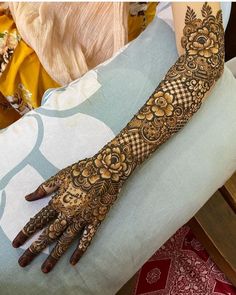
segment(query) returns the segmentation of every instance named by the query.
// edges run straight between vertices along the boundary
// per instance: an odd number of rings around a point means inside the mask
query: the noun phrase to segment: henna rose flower
[[[191,33],[188,38],[187,49],[187,50],[190,55],[194,55],[199,54],[199,55],[207,58],[212,56],[214,54],[218,53],[219,49],[219,45],[217,41],[217,37],[215,33],[209,31],[208,27],[205,27],[197,29],[197,31]]]
[[[98,174],[97,175],[97,170],[94,166],[93,162],[92,161],[88,161],[85,166],[84,170],[82,172],[82,176],[86,177],[88,178],[90,183],[92,184],[94,183],[100,178]]]
[[[155,115],[160,117],[165,115],[169,116],[172,114],[173,110],[174,109],[172,105],[173,99],[173,95],[172,95],[168,93],[164,93],[161,91],[156,92],[152,98],[148,101],[148,105],[151,105],[151,109],[155,114]]]
[[[127,164],[127,159],[125,154],[121,151],[120,147],[107,147],[107,148],[103,150],[101,154],[98,155],[96,161],[95,159],[95,164],[98,168],[102,178],[106,179],[110,179],[118,182],[122,176],[123,175],[127,173],[130,169]]]
[[[138,112],[137,118],[141,120],[145,119],[149,121],[153,119],[153,117],[154,117],[152,112],[149,106],[146,106],[142,108],[140,112],[139,114]]]

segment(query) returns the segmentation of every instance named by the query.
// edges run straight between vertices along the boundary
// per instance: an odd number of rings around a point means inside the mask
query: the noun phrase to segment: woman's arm
[[[192,3],[188,5],[181,3],[174,3],[173,6],[174,17],[177,31],[176,36],[177,44],[181,43],[183,53],[169,71],[146,103],[121,132],[112,142],[114,144],[116,141],[118,146],[123,146],[129,149],[134,163],[133,167],[141,163],[154,151],[172,135],[182,128],[193,115],[200,107],[202,102],[207,96],[214,84],[222,74],[224,66],[224,32],[222,22],[222,17],[218,3],[205,4],[199,3]]]
[[[184,6],[185,21],[181,36],[181,44],[184,52],[170,69],[164,78],[144,105],[121,132],[111,141],[104,146],[97,154],[90,158],[81,161],[64,169],[44,183],[33,193],[25,198],[30,201],[39,199],[53,192],[57,191],[47,206],[29,221],[13,242],[13,247],[19,247],[39,229],[45,228],[40,236],[24,253],[19,260],[20,266],[25,266],[49,244],[58,240],[51,253],[42,266],[43,272],[49,272],[54,266],[81,230],[83,234],[74,253],[71,258],[71,263],[75,265],[86,250],[96,232],[98,227],[115,201],[123,184],[135,169],[142,163],[162,144],[182,128],[200,107],[203,99],[205,99],[209,91],[222,74],[224,66],[224,32],[222,23],[221,10],[213,14],[212,7],[217,4],[191,4],[190,7]]]

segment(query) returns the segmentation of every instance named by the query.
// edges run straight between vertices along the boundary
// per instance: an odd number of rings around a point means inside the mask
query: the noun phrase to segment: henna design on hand
[[[154,91],[145,104],[120,133],[100,150],[97,154],[92,157],[78,162],[62,170],[45,182],[33,193],[25,197],[29,201],[40,199],[51,193],[55,193],[48,205],[32,218],[18,235],[13,242],[13,247],[19,247],[32,235],[38,230],[47,226],[38,239],[24,253],[19,260],[20,266],[26,266],[48,245],[58,239],[54,248],[42,266],[42,272],[49,272],[68,248],[72,241],[82,232],[78,245],[70,260],[71,264],[76,264],[88,247],[99,226],[106,216],[109,210],[114,203],[123,184],[133,171],[163,143],[183,127],[201,106],[203,100],[221,75],[224,68],[224,34],[221,10],[214,16],[210,7],[206,2],[201,9],[202,19],[197,18],[195,11],[188,6],[185,19],[185,25],[181,42],[185,52],[170,69],[163,80]]]

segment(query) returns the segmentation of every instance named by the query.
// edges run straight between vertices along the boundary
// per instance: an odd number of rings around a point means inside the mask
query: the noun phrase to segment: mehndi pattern
[[[185,19],[185,25],[181,42],[185,52],[170,69],[164,78],[144,105],[121,132],[111,141],[104,146],[97,154],[90,158],[82,160],[63,170],[44,183],[33,193],[25,198],[29,200],[35,200],[43,197],[50,193],[56,192],[47,206],[29,221],[13,242],[14,247],[18,247],[37,230],[43,228],[48,221],[53,219],[40,236],[25,252],[19,260],[20,266],[25,266],[49,244],[59,239],[54,248],[42,267],[43,272],[49,272],[66,250],[74,239],[82,232],[77,248],[71,258],[71,263],[75,264],[86,250],[101,223],[116,199],[123,184],[137,167],[141,164],[162,144],[183,127],[201,106],[203,100],[221,75],[224,68],[224,32],[222,24],[222,15],[220,10],[215,17],[209,4],[205,3],[201,10],[202,18],[198,18],[193,9],[188,6]]]

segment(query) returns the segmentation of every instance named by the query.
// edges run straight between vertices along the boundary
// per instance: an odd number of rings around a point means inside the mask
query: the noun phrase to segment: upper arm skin
[[[183,78],[188,80],[185,91],[191,92],[193,95],[191,84],[202,85],[206,85],[202,101],[207,97],[213,86],[223,73],[225,52],[224,47],[224,31],[222,19],[222,12],[220,8],[220,4],[215,2],[205,3],[201,2],[197,3],[188,2],[190,3],[172,3],[172,9],[173,11],[177,46],[180,56],[175,65],[171,67],[166,76],[167,80],[172,79]],[[202,91],[199,87],[198,91]]]
[[[183,30],[185,26],[185,18],[188,5],[196,14],[197,18],[203,19],[202,18],[202,14],[201,12],[204,2],[188,2],[190,3],[184,2],[173,2],[172,4],[172,8],[174,24],[175,30],[176,44],[179,55],[181,55],[185,53],[185,49],[181,46],[181,39],[183,36]],[[220,2],[211,2],[207,4],[211,7],[212,11],[212,15],[216,16],[217,12],[221,9],[220,4]]]

